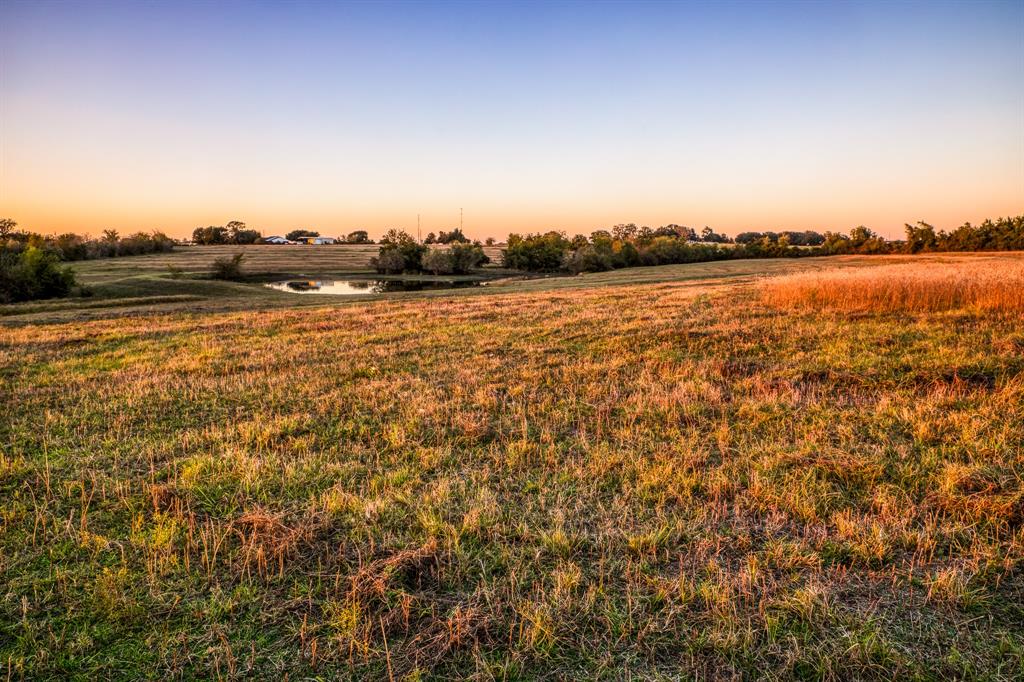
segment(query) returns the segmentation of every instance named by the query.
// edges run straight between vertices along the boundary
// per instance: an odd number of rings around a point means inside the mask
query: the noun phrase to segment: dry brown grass
[[[968,308],[989,312],[1024,313],[1024,261],[978,259],[947,263],[923,263],[901,264],[859,269],[836,268],[822,271],[799,273],[766,280],[762,286],[763,299],[772,305],[790,308],[796,307],[851,312],[931,312]]]

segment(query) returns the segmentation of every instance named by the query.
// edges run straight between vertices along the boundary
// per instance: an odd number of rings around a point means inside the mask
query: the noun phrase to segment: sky
[[[626,222],[655,226],[673,223],[734,234],[748,230],[845,230],[863,223],[887,237],[901,237],[904,223],[924,220],[943,228],[1024,211],[1024,2],[515,2],[64,2],[0,0],[0,217],[11,217],[26,229],[47,233],[153,230],[183,238],[196,227],[240,220],[270,236],[301,227],[334,236],[365,228],[373,237],[394,226],[415,233],[419,214],[423,234],[458,226],[462,208],[466,235],[476,238],[556,229],[580,234]]]

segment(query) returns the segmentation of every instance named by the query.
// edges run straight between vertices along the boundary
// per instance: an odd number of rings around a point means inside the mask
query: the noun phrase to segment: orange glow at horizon
[[[902,238],[903,224],[923,220],[948,231],[968,221],[975,225],[985,219],[1024,214],[1024,201],[1009,181],[1004,187],[952,185],[946,190],[890,197],[873,194],[875,200],[801,195],[772,206],[747,194],[743,200],[680,198],[677,202],[567,197],[563,207],[550,197],[541,197],[534,208],[526,201],[512,207],[496,201],[464,205],[464,231],[470,238],[504,240],[508,234],[558,230],[582,235],[628,222],[655,227],[675,223],[701,229],[706,225],[731,236],[744,231],[816,230],[845,232],[858,225],[866,225],[887,238]],[[89,201],[65,194],[61,201],[12,200],[6,191],[0,206],[0,217],[13,217],[23,229],[49,234],[68,232],[96,235],[109,228],[124,233],[159,230],[175,238],[188,238],[194,228],[240,220],[267,236],[297,229],[311,229],[335,237],[365,228],[374,239],[393,226],[415,235],[418,214],[423,236],[459,226],[459,205],[453,202],[450,208],[426,202],[401,206],[389,201],[383,210],[371,205],[334,206],[298,199],[294,210],[284,201],[247,197],[231,201],[202,200],[169,206],[155,199]],[[47,194],[61,196],[61,189],[54,187]]]
[[[365,228],[374,239],[393,226],[414,234],[419,213],[423,234],[456,228],[462,207],[466,235],[479,239],[555,229],[578,235],[629,221],[654,227],[674,223],[721,232],[803,230],[846,232],[862,223],[887,238],[902,238],[903,224],[923,220],[943,229],[1024,212],[1024,4],[757,3],[443,4],[334,3],[233,5],[214,3],[9,3],[0,4],[0,215],[41,233],[159,230],[181,239],[198,227],[240,220],[267,236],[303,228],[334,236]]]

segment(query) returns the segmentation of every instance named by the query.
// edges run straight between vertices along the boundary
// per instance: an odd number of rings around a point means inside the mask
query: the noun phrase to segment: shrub
[[[245,253],[237,253],[229,257],[220,257],[214,260],[212,277],[216,279],[227,280],[236,280],[242,278],[242,271],[241,264],[245,257]]]
[[[472,270],[489,261],[481,246],[477,244],[454,243],[448,248],[435,248],[427,250],[422,259],[422,269],[433,274],[469,274]]]
[[[422,264],[423,270],[436,275],[447,274],[453,274],[454,268],[452,254],[450,249],[431,249],[422,257]]]
[[[614,267],[611,250],[601,249],[593,245],[587,245],[568,254],[565,259],[564,266],[566,270],[573,274],[584,272],[596,272],[610,270]]]
[[[371,264],[379,273],[390,274],[399,274],[405,271],[406,263],[405,259],[398,248],[390,247],[382,247],[377,257],[371,260]]]
[[[377,257],[370,262],[381,273],[397,274],[404,272],[418,272],[423,269],[422,258],[429,248],[418,243],[409,235],[402,230],[391,229],[381,238],[381,246]]]
[[[485,254],[480,244],[454,243],[448,250],[451,256],[453,272],[456,274],[467,274],[474,269],[490,261],[489,257]]]
[[[72,269],[59,266],[59,256],[55,253],[32,245],[18,252],[4,251],[0,253],[0,302],[13,302],[66,296],[76,283]]]

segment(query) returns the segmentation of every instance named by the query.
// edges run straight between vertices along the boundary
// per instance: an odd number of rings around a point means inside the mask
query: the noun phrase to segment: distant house
[[[338,240],[332,237],[312,236],[308,237],[301,237],[297,240],[301,243],[316,245],[321,245],[336,244]]]
[[[263,243],[270,244],[291,244],[295,243],[283,237],[279,236],[270,236],[263,239]]]

